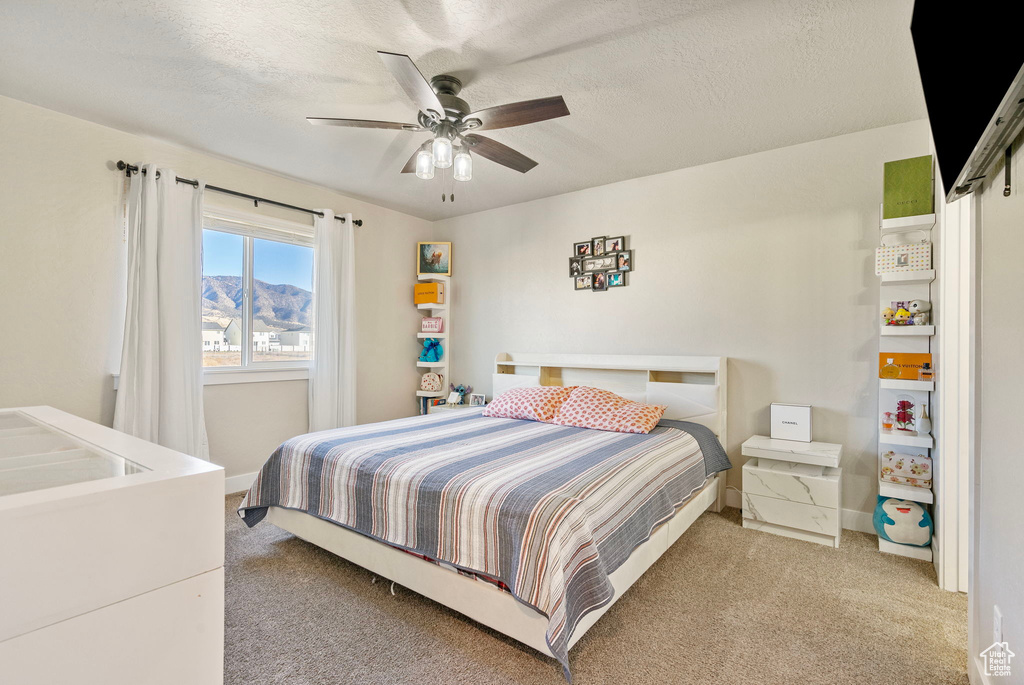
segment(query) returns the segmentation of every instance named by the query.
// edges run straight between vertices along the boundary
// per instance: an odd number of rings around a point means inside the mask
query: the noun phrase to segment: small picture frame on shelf
[[[606,291],[608,287],[608,274],[604,272],[597,272],[593,274],[592,290],[596,292]]]
[[[625,285],[625,280],[626,274],[622,272],[607,272],[607,288],[617,287],[621,287]]]
[[[451,258],[452,242],[418,242],[417,247],[417,275],[451,276],[452,270]]]
[[[583,274],[583,267],[582,265],[583,257],[570,257],[570,265],[569,274],[572,279]]]
[[[618,237],[607,237],[604,242],[605,247],[604,252],[607,254],[621,251],[625,249],[625,236],[620,236]]]
[[[592,288],[593,275],[591,273],[575,277],[574,286],[574,290],[587,290]]]
[[[594,237],[591,242],[592,242],[592,249],[591,254],[594,256],[599,256],[605,254],[605,243],[606,237]]]
[[[574,256],[580,257],[585,256],[591,256],[592,245],[590,241],[574,243],[573,252]]]
[[[481,407],[486,405],[486,398],[484,394],[470,394],[470,406],[477,406]]]

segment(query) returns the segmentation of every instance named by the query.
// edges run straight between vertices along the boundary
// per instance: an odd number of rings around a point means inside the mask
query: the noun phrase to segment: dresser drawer
[[[814,473],[815,467],[763,459],[752,459],[743,466],[743,492],[783,500],[833,509],[839,508],[841,468],[825,468],[820,475]]]
[[[835,536],[839,535],[840,527],[839,509],[829,508],[754,494],[746,491],[743,494],[743,517],[774,524],[825,535]]]

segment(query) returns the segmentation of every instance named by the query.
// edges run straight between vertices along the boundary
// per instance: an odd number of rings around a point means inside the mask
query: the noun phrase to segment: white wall
[[[873,271],[884,162],[929,152],[929,132],[926,122],[918,121],[819,141],[548,198],[438,222],[438,238],[453,240],[453,284],[458,331],[453,379],[489,392],[494,353],[509,351],[723,355],[729,357],[729,455],[740,466],[739,444],[748,436],[768,432],[768,405],[773,401],[813,404],[815,439],[844,443],[844,508],[873,511],[876,487],[878,280]],[[635,251],[635,271],[628,286],[601,293],[573,291],[567,264],[573,241],[624,234]],[[730,484],[740,487],[739,468],[730,473]]]
[[[972,659],[993,642],[993,605],[1002,611],[1002,637],[1018,656],[1011,663],[1013,677],[998,680],[1024,684],[1024,552],[1024,514],[1020,504],[1024,479],[1024,423],[1021,419],[1023,406],[1021,389],[1024,385],[1024,359],[1021,354],[1024,337],[1024,268],[1020,267],[1024,251],[1024,190],[1021,186],[1023,135],[1014,142],[1011,197],[1003,197],[1003,165],[991,170],[980,198],[980,215],[977,232],[979,280],[976,409],[972,536],[973,569],[970,598],[970,655]]]
[[[416,349],[408,334],[417,328],[418,313],[410,306],[414,242],[428,238],[431,223],[327,190],[152,139],[136,136],[0,96],[0,320],[6,328],[0,358],[0,407],[48,404],[109,426],[112,419],[114,397],[111,374],[118,369],[124,305],[124,241],[118,214],[123,175],[112,170],[117,159],[170,166],[183,176],[203,178],[210,183],[306,207],[329,207],[340,213],[350,211],[365,222],[357,231],[357,291],[359,422],[377,421],[416,413],[416,404],[411,392],[418,378],[414,365],[398,363],[399,359],[415,360]],[[281,441],[307,430],[305,381],[208,387],[205,394],[212,460],[227,466],[228,476],[255,471]],[[304,215],[270,208],[261,210],[296,220]],[[231,203],[226,196],[211,194],[221,204]],[[237,206],[253,211],[251,203],[236,200]]]

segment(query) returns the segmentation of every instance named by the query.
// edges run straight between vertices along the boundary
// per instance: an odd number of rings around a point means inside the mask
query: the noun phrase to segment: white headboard
[[[493,393],[495,397],[512,387],[584,385],[609,390],[629,399],[668,406],[664,418],[685,420],[703,424],[714,430],[722,443],[726,444],[727,411],[726,394],[727,357],[639,355],[602,355],[523,353],[501,353],[496,356],[493,378]]]

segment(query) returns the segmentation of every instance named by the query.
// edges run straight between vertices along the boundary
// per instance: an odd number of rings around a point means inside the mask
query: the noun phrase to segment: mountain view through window
[[[311,325],[313,254],[312,247],[250,237],[207,229],[203,233],[202,342],[204,366],[245,366],[242,350],[243,339],[248,338],[248,361],[253,363],[270,362],[306,361],[311,359],[312,347]],[[245,266],[246,241],[251,241],[252,259],[252,307],[244,311],[244,286],[248,278]],[[245,335],[246,321],[250,332]]]

